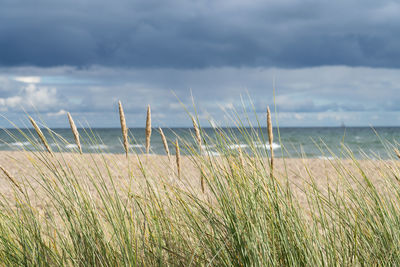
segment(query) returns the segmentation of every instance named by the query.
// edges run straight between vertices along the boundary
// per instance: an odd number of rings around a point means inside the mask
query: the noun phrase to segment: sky
[[[121,100],[125,110],[128,127],[144,127],[147,104],[152,106],[153,125],[163,127],[190,126],[191,122],[187,112],[194,114],[193,101],[202,126],[208,126],[210,122],[222,125],[233,125],[233,115],[256,114],[264,126],[266,107],[271,105],[275,121],[281,126],[338,126],[344,124],[350,126],[400,126],[400,15],[399,1],[341,0],[334,1],[320,0],[191,0],[117,0],[113,1],[95,0],[0,0],[0,127],[11,127],[9,120],[20,126],[27,125],[26,113],[39,117],[50,127],[68,127],[66,113],[70,112],[79,125],[95,127],[119,127],[117,102]]]

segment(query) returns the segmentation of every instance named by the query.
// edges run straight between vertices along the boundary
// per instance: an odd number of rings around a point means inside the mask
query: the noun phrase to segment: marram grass
[[[267,107],[267,123],[268,137],[270,152],[270,160],[271,176],[273,175],[274,161],[273,141],[273,130],[271,117],[271,113],[269,107]]]
[[[168,172],[170,162],[160,157],[150,157],[145,162],[140,154],[129,158],[119,155],[67,153],[34,153],[28,152],[10,155],[20,171],[3,164],[1,176],[5,190],[0,190],[0,263],[4,266],[339,266],[396,266],[400,264],[400,172],[398,159],[393,151],[388,151],[393,157],[389,160],[359,160],[343,145],[344,158],[333,157],[317,166],[324,169],[317,176],[313,167],[316,160],[303,158],[296,159],[274,158],[273,176],[266,149],[253,145],[257,143],[266,143],[256,129],[247,129],[239,119],[235,122],[250,151],[231,149],[237,140],[229,131],[217,128],[215,138],[203,136],[200,127],[194,137],[208,145],[199,153],[198,144],[177,136],[175,140],[177,168],[177,175]],[[88,131],[81,135],[82,144],[98,143],[97,137]],[[49,144],[43,134],[35,128],[42,143]],[[25,135],[26,140],[37,146],[34,136]],[[220,155],[213,156],[207,147],[213,147]],[[65,142],[53,136],[55,142]],[[186,153],[180,154],[180,145]],[[120,122],[123,129],[125,118]],[[122,129],[123,139],[126,131]]]
[[[67,114],[70,125],[75,141],[76,144],[80,153],[82,154],[82,149],[79,136],[79,133],[76,126],[74,121],[70,113],[68,112]]]
[[[145,130],[146,140],[146,153],[149,154],[150,148],[150,143],[152,130],[151,123],[151,112],[150,105],[148,105],[147,109],[146,126]]]
[[[179,143],[178,139],[176,139],[175,144],[175,153],[176,163],[177,175],[180,180],[181,178],[181,161],[180,150]]]
[[[171,160],[170,157],[170,153],[167,140],[161,127],[159,127],[159,132],[161,137],[165,152],[168,157],[169,160]]]
[[[119,108],[120,122],[122,134],[123,140],[123,144],[126,156],[127,157],[128,157],[129,149],[128,133],[128,129],[126,125],[125,113],[124,112],[121,101],[119,101],[118,104]]]
[[[35,120],[31,117],[29,117],[29,119],[37,134],[43,145],[50,154],[53,155],[52,149],[50,147],[43,133],[40,128],[37,124]]]

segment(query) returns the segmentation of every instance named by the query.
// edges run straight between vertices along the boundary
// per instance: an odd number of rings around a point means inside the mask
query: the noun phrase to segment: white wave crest
[[[14,146],[21,147],[30,145],[30,142],[14,142],[9,144],[12,146]]]
[[[331,156],[319,156],[318,159],[327,160],[332,160],[335,158]]]
[[[228,148],[234,150],[232,149],[246,148],[249,146],[246,144],[232,144],[234,145],[229,145]]]
[[[64,147],[67,149],[74,149],[79,147],[75,144],[69,144]]]
[[[271,150],[271,148],[269,144],[268,143],[264,144],[260,143],[255,143],[255,147],[260,148],[266,148],[267,150]],[[272,149],[275,150],[281,147],[281,145],[273,142],[272,145]]]
[[[215,145],[201,145],[202,149],[204,150],[208,150],[215,147]]]
[[[141,144],[129,144],[129,148],[145,148],[145,146]]]
[[[208,151],[207,154],[214,157],[220,156],[220,153],[213,151]]]
[[[107,145],[101,144],[96,144],[98,145],[93,145],[89,146],[89,149],[94,149],[92,150],[99,149],[107,149],[108,147]]]

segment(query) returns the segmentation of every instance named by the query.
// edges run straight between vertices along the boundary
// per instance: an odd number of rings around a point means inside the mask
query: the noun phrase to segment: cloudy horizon
[[[182,105],[192,106],[192,94],[201,121],[205,127],[210,119],[221,125],[232,124],[228,115],[235,109],[241,113],[243,106],[252,113],[250,99],[257,115],[263,118],[267,106],[276,104],[278,121],[280,126],[338,126],[343,123],[349,126],[396,126],[400,124],[399,102],[400,82],[399,17],[400,4],[393,1],[338,1],[332,2],[288,0],[280,1],[198,1],[184,2],[175,0],[163,1],[130,1],[120,0],[114,3],[103,1],[57,1],[41,0],[36,2],[0,0],[0,114],[23,127],[25,112],[39,114],[50,127],[65,127],[69,125],[65,115],[68,111],[82,124],[88,123],[93,127],[118,127],[117,101],[122,100],[130,127],[143,127],[146,105],[151,104],[154,124],[161,127],[190,126],[190,121]],[[0,119],[0,127],[11,126],[5,119]]]

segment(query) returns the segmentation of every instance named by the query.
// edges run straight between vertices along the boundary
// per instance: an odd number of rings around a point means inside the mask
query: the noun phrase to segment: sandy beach
[[[78,183],[82,183],[89,193],[96,195],[95,190],[89,181],[93,179],[99,179],[99,184],[102,175],[104,183],[111,187],[109,175],[113,178],[113,183],[122,196],[134,193],[140,194],[145,182],[149,181],[157,187],[168,184],[181,187],[194,192],[201,192],[200,182],[200,172],[189,157],[182,155],[182,176],[179,180],[176,173],[175,159],[172,155],[170,163],[167,156],[153,155],[130,155],[128,161],[124,154],[97,154],[55,153],[58,164],[62,164],[64,169],[71,170],[70,174],[77,178]],[[339,161],[332,159],[298,159],[292,158],[288,159],[276,158],[275,175],[279,181],[285,182],[287,178],[300,202],[306,206],[306,199],[301,189],[308,184],[313,183],[322,190],[326,189],[329,185],[334,187],[343,183],[343,177],[351,177],[362,180],[361,168],[367,177],[378,187],[387,179],[393,177],[399,162],[388,160],[384,161],[362,160],[355,162],[348,159]],[[41,162],[40,153],[8,151],[0,152],[0,164],[14,177],[18,184],[27,189],[32,195],[32,204],[39,209],[45,208],[45,202],[41,194],[40,175],[51,177],[51,173],[45,166],[49,163]],[[5,175],[0,173],[1,185],[0,192],[6,199],[13,200],[13,189],[12,185]],[[349,179],[350,184],[357,184],[353,179]],[[140,170],[142,165],[145,173]],[[145,174],[148,179],[144,179]],[[127,172],[131,173],[130,177]]]

